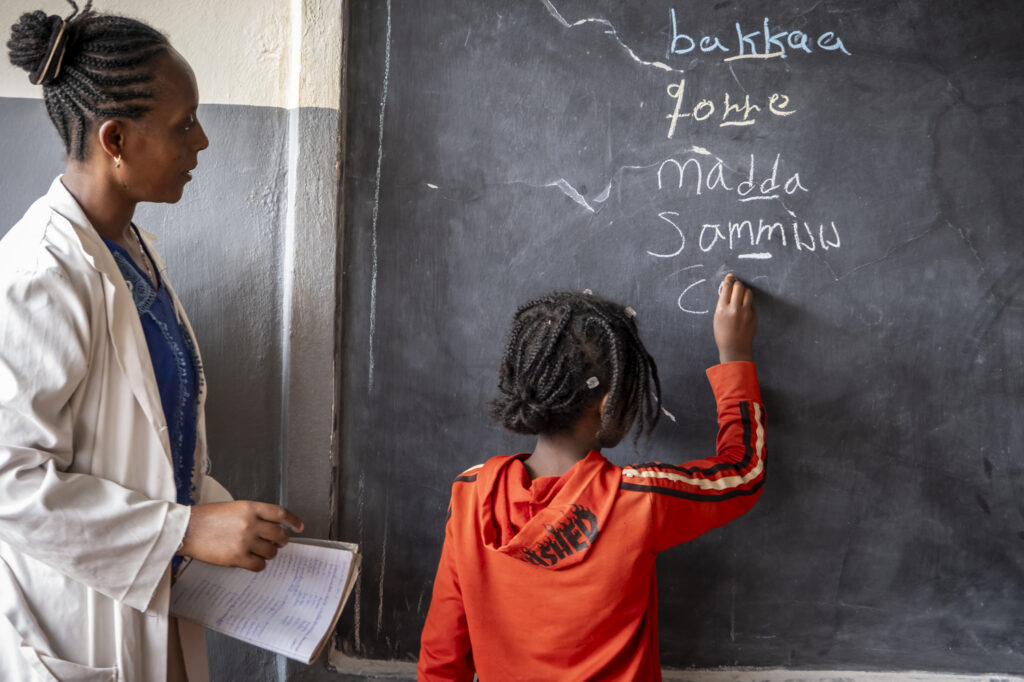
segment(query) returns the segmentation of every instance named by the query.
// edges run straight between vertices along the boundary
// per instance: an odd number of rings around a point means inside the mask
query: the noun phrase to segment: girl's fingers
[[[735,278],[731,273],[726,275],[720,287],[720,291],[718,305],[719,308],[724,308],[728,306],[731,300]]]
[[[742,304],[743,307],[747,308],[752,307],[753,303],[753,293],[751,289],[745,289]]]

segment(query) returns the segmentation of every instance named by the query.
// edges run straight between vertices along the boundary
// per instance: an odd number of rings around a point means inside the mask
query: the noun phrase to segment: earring
[[[116,168],[120,168],[121,164],[121,156],[119,153],[114,159],[115,166]]]

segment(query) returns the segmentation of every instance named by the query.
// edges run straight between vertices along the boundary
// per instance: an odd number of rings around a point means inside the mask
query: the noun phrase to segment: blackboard
[[[442,540],[450,483],[461,470],[495,455],[531,449],[532,440],[504,433],[486,418],[505,330],[516,304],[553,288],[591,289],[635,307],[643,336],[661,368],[665,405],[672,414],[636,452],[628,443],[606,454],[616,462],[699,458],[714,447],[714,408],[703,370],[716,361],[710,319],[715,283],[729,270],[756,288],[761,323],[755,351],[767,406],[769,472],[763,499],[747,517],[659,557],[661,657],[665,667],[776,666],[780,667],[1024,673],[1024,225],[1024,13],[1015,1],[706,2],[567,0],[393,2],[358,0],[349,4],[342,363],[338,401],[341,461],[338,536],[360,541],[366,555],[355,607],[340,627],[345,650],[372,658],[414,659]]]

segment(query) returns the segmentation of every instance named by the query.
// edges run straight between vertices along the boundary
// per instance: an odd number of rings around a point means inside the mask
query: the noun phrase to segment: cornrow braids
[[[631,310],[594,294],[561,291],[530,301],[516,311],[499,368],[499,396],[490,402],[490,415],[513,432],[528,434],[557,433],[571,428],[585,412],[608,392],[602,431],[640,419],[635,439],[653,429],[659,418],[660,386],[656,364],[642,343]]]
[[[23,14],[11,30],[11,37],[7,44],[11,63],[29,72],[31,82],[42,85],[45,106],[70,158],[81,161],[86,159],[88,136],[98,120],[110,118],[137,119],[150,111],[154,92],[148,85],[154,78],[149,67],[153,58],[170,47],[167,37],[144,23],[125,17],[100,14],[93,11],[89,0],[81,11],[73,0],[68,0],[74,11],[66,18],[37,11]]]

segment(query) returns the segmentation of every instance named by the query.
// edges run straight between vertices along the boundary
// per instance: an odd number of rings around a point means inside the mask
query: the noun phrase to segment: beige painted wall
[[[271,106],[284,108],[313,107],[338,108],[340,99],[341,37],[342,22],[336,0],[112,0],[94,0],[95,10],[139,19],[166,33],[173,44],[191,63],[198,78],[201,102],[208,103]],[[1,42],[5,44],[10,35],[10,27],[22,13],[38,10],[65,16],[72,10],[65,0],[3,0],[0,4],[0,26],[4,27]],[[27,73],[9,64],[5,49],[0,69],[0,97],[41,98],[41,88],[30,84]]]

